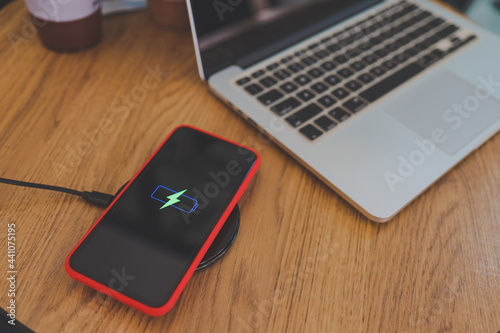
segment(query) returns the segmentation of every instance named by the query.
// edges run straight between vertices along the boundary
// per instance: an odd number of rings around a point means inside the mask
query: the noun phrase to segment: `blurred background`
[[[474,21],[491,31],[499,35],[500,35],[500,0],[442,0],[451,5],[459,11],[464,13]],[[4,7],[8,3],[12,1],[23,1],[21,0],[0,0],[0,9]]]
[[[7,3],[11,1],[12,0],[0,0],[0,9],[4,7]]]

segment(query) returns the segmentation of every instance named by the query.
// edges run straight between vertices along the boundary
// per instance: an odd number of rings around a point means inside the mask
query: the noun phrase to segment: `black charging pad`
[[[211,245],[204,256],[196,269],[198,271],[209,266],[221,258],[229,249],[233,243],[237,235],[239,229],[240,221],[240,211],[238,205],[236,205],[229,216]],[[127,184],[124,184],[117,192],[115,196],[119,194]]]
[[[203,258],[196,269],[197,271],[207,267],[222,257],[229,249],[233,243],[237,235],[240,223],[240,211],[238,205],[236,205],[229,216]]]

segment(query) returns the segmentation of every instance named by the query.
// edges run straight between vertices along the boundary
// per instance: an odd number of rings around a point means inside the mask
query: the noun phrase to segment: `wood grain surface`
[[[0,185],[0,268],[0,306],[8,306],[7,259],[6,240],[8,223],[15,223],[17,243],[17,318],[37,332],[457,332],[499,332],[500,325],[500,136],[495,137],[470,156],[390,222],[385,224],[372,223],[275,145],[262,139],[257,131],[215,98],[199,78],[190,32],[168,32],[151,24],[146,11],[104,18],[104,39],[94,48],[74,54],[57,54],[42,47],[32,27],[22,1],[16,0],[0,12],[0,177],[113,193],[132,176],[167,134],[178,124],[191,124],[257,149],[263,158],[261,168],[240,202],[242,216],[241,229],[234,245],[223,259],[205,270],[195,273],[173,310],[163,317],[150,317],[102,295],[70,278],[64,271],[64,258],[103,211],[71,195]]]

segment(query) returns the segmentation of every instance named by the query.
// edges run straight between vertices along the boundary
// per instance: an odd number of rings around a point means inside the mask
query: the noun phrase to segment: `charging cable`
[[[0,183],[2,183],[17,186],[33,188],[48,190],[65,193],[78,196],[90,203],[104,207],[109,206],[114,198],[116,196],[96,191],[89,192],[87,191],[79,191],[72,189],[57,186],[42,184],[20,181],[0,178]]]

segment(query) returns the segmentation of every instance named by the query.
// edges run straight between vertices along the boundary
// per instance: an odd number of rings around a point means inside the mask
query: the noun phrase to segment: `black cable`
[[[111,203],[115,196],[108,194],[104,193],[95,191],[90,192],[86,191],[80,191],[72,189],[57,186],[35,183],[13,180],[4,178],[0,178],[0,183],[17,186],[33,188],[55,191],[74,195],[78,196],[89,202],[100,206],[107,207]]]
[[[35,188],[55,191],[72,194],[74,195],[81,196],[83,195],[83,192],[67,188],[57,186],[41,184],[21,181],[14,180],[2,178],[0,178],[0,182],[11,185],[18,186]]]

